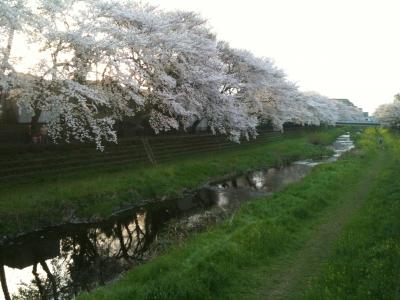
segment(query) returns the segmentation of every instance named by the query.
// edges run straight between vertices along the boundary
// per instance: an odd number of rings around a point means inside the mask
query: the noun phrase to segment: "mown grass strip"
[[[261,199],[244,205],[232,219],[221,224],[207,232],[194,236],[184,243],[172,249],[166,254],[127,273],[119,282],[99,289],[89,294],[81,295],[80,299],[213,299],[240,298],[260,284],[260,270],[264,271],[277,260],[291,252],[295,252],[309,237],[311,231],[331,209],[347,200],[350,190],[362,179],[364,170],[370,166],[373,160],[373,153],[365,147],[363,155],[350,155],[338,162],[317,167],[305,180],[290,187],[271,198]]]

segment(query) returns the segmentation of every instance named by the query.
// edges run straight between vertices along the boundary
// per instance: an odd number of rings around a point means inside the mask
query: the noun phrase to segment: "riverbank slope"
[[[77,173],[42,175],[29,181],[19,182],[10,182],[0,187],[0,237],[8,236],[70,221],[96,220],[108,216],[114,211],[137,204],[144,199],[155,199],[165,197],[181,197],[184,190],[189,190],[195,188],[211,179],[231,173],[239,173],[256,168],[281,165],[297,159],[319,157],[329,153],[325,146],[333,141],[345,129],[339,128],[328,128],[315,131],[305,132],[298,136],[292,135],[287,136],[280,140],[269,143],[249,146],[245,148],[219,152],[205,153],[150,167],[128,166],[123,168],[98,170],[94,172],[83,170]]]
[[[340,299],[345,295],[351,295],[355,299],[374,299],[393,298],[397,290],[399,253],[398,247],[400,240],[397,217],[400,206],[398,184],[392,176],[398,173],[398,158],[400,143],[384,130],[368,129],[357,142],[358,148],[337,162],[319,166],[305,179],[270,198],[262,199],[246,204],[230,219],[206,232],[194,236],[156,259],[129,272],[119,282],[98,289],[89,294],[80,295],[80,299],[290,299]],[[379,136],[384,138],[384,144],[377,143]]]

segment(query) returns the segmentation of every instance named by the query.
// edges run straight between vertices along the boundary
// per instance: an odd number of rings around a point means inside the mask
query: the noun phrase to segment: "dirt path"
[[[289,299],[299,297],[309,286],[311,277],[315,276],[323,267],[327,259],[330,255],[334,244],[347,221],[359,210],[368,194],[375,177],[383,168],[382,164],[383,158],[379,156],[371,167],[364,174],[360,174],[362,177],[359,182],[345,198],[347,200],[342,204],[325,219],[323,224],[316,229],[311,238],[293,257],[288,259],[280,266],[280,270],[268,279],[262,290],[257,293],[255,299]]]

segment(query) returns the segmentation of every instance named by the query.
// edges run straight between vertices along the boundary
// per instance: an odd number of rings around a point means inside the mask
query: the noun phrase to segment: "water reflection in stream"
[[[190,196],[180,199],[172,199],[146,205],[116,214],[108,220],[92,224],[69,224],[24,235],[6,243],[0,247],[0,275],[3,292],[0,299],[8,299],[12,294],[12,299],[70,299],[82,291],[91,289],[115,279],[118,275],[149,258],[151,246],[159,233],[171,219],[188,218],[196,220],[193,216],[208,209],[217,207],[223,210],[228,210],[237,207],[245,201],[262,196],[266,196],[281,190],[290,183],[296,182],[308,174],[315,165],[335,160],[343,153],[355,147],[348,133],[338,138],[331,147],[335,152],[334,156],[318,161],[307,160],[296,162],[288,166],[255,171],[203,187]]]

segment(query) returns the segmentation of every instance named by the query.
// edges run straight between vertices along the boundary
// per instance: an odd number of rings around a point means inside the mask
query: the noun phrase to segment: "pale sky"
[[[198,12],[207,19],[220,40],[226,40],[234,47],[247,49],[258,55],[272,58],[280,68],[284,69],[289,79],[297,83],[303,91],[313,90],[332,98],[347,98],[366,111],[372,112],[379,104],[391,102],[395,93],[400,93],[400,18],[400,0],[242,0],[148,0],[152,3],[168,10],[172,9],[190,10]]]

